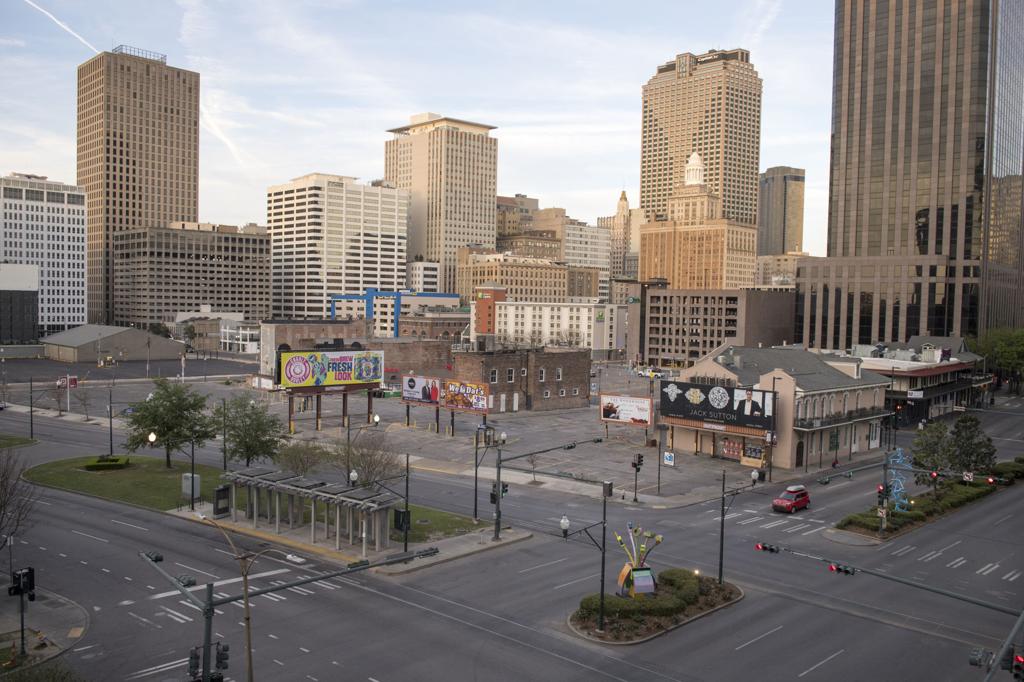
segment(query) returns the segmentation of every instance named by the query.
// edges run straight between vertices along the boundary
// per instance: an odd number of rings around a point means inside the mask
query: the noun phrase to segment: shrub
[[[1018,456],[1014,458],[1014,462],[1017,463],[1024,464],[1024,456]]]
[[[673,616],[683,611],[687,607],[697,602],[700,592],[699,578],[691,571],[675,568],[665,570],[657,575],[658,591],[652,595],[644,595],[635,599],[622,597],[612,594],[605,597],[605,617],[624,619],[642,619],[647,616]],[[596,617],[600,609],[600,596],[596,594],[585,596],[581,601],[576,615],[583,619]]]
[[[84,468],[88,471],[95,471],[108,470],[123,469],[129,466],[129,457],[125,456],[117,457],[102,456],[97,458],[95,461],[85,464]]]
[[[1015,461],[1012,462],[1008,461],[998,463],[991,468],[992,473],[998,477],[1005,478],[1011,480],[1020,478],[1024,478],[1024,462]]]

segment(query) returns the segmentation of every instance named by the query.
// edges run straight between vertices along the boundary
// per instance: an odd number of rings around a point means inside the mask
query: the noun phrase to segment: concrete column
[[[275,533],[280,534],[280,492],[278,491],[274,493],[275,499]]]
[[[376,510],[374,513],[374,531],[375,551],[380,553],[381,547],[381,530],[380,526],[381,516],[380,510]]]
[[[367,525],[366,512],[361,510],[360,515],[361,524],[362,548],[361,558],[365,559],[367,555]]]
[[[340,551],[341,525],[340,527],[341,515],[341,504],[335,504],[335,549]]]
[[[231,505],[231,518],[233,523],[237,521],[236,496],[236,485],[235,481],[231,481],[231,497],[230,501]]]
[[[330,535],[329,512],[330,504],[325,502],[323,515],[324,519],[324,540],[328,542]]]
[[[348,532],[349,536],[349,541],[350,545],[354,544],[354,530],[353,515],[353,511],[351,507],[347,507],[346,511],[347,517]]]
[[[294,495],[289,492],[288,499],[288,526],[290,530],[293,529],[293,521],[294,499]]]
[[[257,526],[259,495],[259,489],[252,486],[250,486],[250,495],[253,502],[252,526],[255,530]]]
[[[310,525],[311,535],[311,544],[315,544],[316,538],[316,511],[315,498],[310,498],[311,510],[311,521]]]

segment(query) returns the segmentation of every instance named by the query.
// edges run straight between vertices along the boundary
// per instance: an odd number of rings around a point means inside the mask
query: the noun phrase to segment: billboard
[[[662,381],[660,413],[664,416],[703,421],[727,425],[771,429],[773,424],[775,393],[756,389],[706,385],[672,381]]]
[[[472,383],[455,380],[448,380],[444,382],[442,400],[444,409],[457,410],[485,414],[488,410],[488,385],[481,383]]]
[[[278,364],[279,384],[284,387],[324,387],[371,383],[378,384],[383,380],[383,353],[379,351],[306,351],[302,352],[279,352]]]
[[[639,397],[616,395],[609,395],[601,394],[600,399],[600,417],[601,421],[644,427],[650,426],[652,415],[652,399]]]
[[[403,377],[401,382],[402,394],[402,401],[411,404],[438,405],[442,396],[442,383],[439,378],[412,375]]]

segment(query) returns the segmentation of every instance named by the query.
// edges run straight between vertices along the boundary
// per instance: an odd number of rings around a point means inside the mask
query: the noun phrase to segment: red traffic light
[[[879,484],[877,487],[877,491],[880,493],[884,492],[884,486],[883,484]]]
[[[937,478],[938,477],[938,473],[936,471],[932,471],[930,474],[930,476],[933,480]]]

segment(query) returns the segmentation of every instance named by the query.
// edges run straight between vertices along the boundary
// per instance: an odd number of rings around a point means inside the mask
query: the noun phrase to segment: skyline
[[[99,5],[22,0],[0,8],[0,79],[14,92],[31,81],[38,96],[0,102],[0,126],[8,142],[5,171],[40,173],[67,183],[75,180],[75,69],[98,49],[110,49],[120,43],[168,54],[168,64],[201,72],[200,220],[225,224],[265,223],[265,187],[311,172],[349,174],[367,181],[383,176],[386,129],[405,124],[413,113],[430,111],[498,126],[498,195],[524,193],[592,224],[598,216],[612,215],[621,189],[638,205],[641,88],[658,66],[679,53],[743,47],[764,81],[760,169],[786,164],[806,168],[805,249],[824,255],[831,106],[832,7],[826,3],[788,3],[754,0],[726,8],[703,8],[698,22],[678,7],[658,8],[658,22],[650,22],[651,12],[622,18],[611,4],[594,9],[581,3],[476,12],[469,3],[452,3],[443,11],[427,11],[401,4],[379,7],[353,1],[340,7],[317,2],[290,4],[271,2],[210,6],[190,1],[140,8],[113,0]]]

